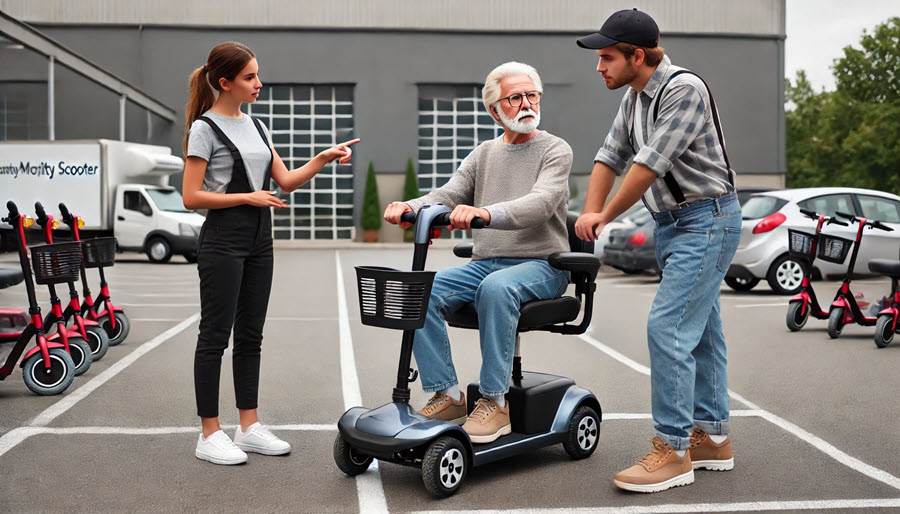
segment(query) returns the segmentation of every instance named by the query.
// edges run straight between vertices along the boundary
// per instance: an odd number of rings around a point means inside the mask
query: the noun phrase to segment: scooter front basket
[[[851,248],[853,241],[848,239],[826,234],[820,234],[820,238],[818,248],[818,257],[823,260],[837,264],[843,264]]]
[[[83,241],[83,252],[84,266],[88,268],[109,267],[114,265],[116,248],[116,237],[100,237]]]
[[[815,257],[813,249],[813,244],[815,241],[816,235],[793,229],[788,229],[789,239],[789,251],[791,255],[811,262]]]
[[[362,324],[404,330],[420,329],[424,324],[435,272],[425,271],[399,271],[391,268],[368,266],[356,266],[360,311]]]
[[[62,243],[48,244],[30,247],[32,266],[34,273],[35,282],[39,284],[57,284],[78,281],[82,258],[81,242],[63,242]]]

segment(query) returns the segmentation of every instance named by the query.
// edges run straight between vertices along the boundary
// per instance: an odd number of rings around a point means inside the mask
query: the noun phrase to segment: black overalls
[[[234,332],[233,355],[233,373],[237,409],[256,409],[257,402],[262,334],[272,282],[273,262],[270,208],[241,205],[230,208],[210,209],[200,233],[198,264],[200,283],[201,317],[194,366],[195,390],[199,417],[217,417],[221,360],[233,328]],[[199,117],[207,123],[230,152],[234,162],[231,179],[226,190],[227,194],[253,192],[242,157],[234,144],[210,118]],[[269,189],[272,164],[271,159],[263,183],[263,189]],[[268,141],[259,121],[252,119],[266,146]]]

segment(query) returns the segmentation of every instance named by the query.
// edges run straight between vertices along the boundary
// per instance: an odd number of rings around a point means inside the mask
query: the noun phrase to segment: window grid
[[[425,99],[420,87],[418,137],[418,180],[420,189],[423,194],[444,185],[459,167],[463,159],[482,142],[500,136],[503,131],[489,115],[482,102],[479,85],[464,87],[449,85],[446,91]],[[466,234],[459,231],[453,231],[453,238],[465,238]],[[462,131],[469,133],[472,137],[463,137]],[[451,152],[449,159],[446,155],[447,151]]]
[[[248,113],[265,121],[271,133],[275,147],[289,169],[294,169],[306,163],[322,150],[354,136],[352,86],[279,84],[265,88],[256,103],[248,104]],[[278,195],[288,203],[288,207],[274,210],[273,223],[273,237],[277,239],[353,239],[356,231],[354,226],[353,177],[353,164],[343,165],[332,162],[305,185],[290,193],[278,190]]]

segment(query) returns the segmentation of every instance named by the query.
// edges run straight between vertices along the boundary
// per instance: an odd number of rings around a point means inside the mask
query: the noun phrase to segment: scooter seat
[[[526,303],[521,307],[518,328],[519,332],[538,330],[544,327],[575,320],[579,315],[581,307],[579,300],[573,297],[563,296],[563,297],[546,300],[536,300]],[[444,315],[449,325],[457,328],[478,329],[478,316],[473,303],[469,303],[455,311]]]
[[[0,268],[0,289],[6,288],[18,284],[24,280],[24,276],[21,270],[13,268]]]
[[[893,278],[900,278],[900,260],[884,259],[874,259],[868,262],[869,271],[880,274]]]

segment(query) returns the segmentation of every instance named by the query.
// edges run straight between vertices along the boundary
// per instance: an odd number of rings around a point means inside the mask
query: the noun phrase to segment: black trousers
[[[210,212],[201,232],[198,265],[200,281],[201,316],[194,366],[195,391],[198,415],[202,417],[218,417],[219,386],[222,356],[233,329],[233,373],[237,409],[255,409],[257,405],[262,334],[272,282],[273,257],[269,208],[240,207]]]

